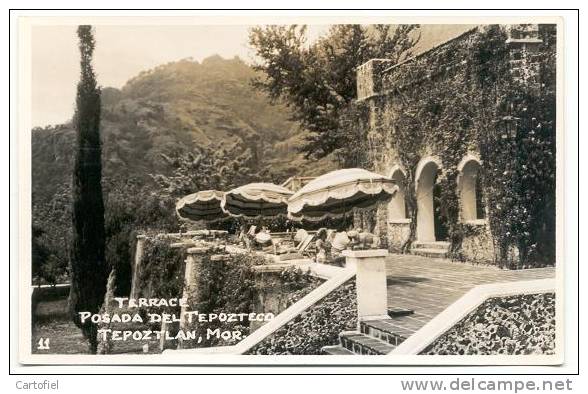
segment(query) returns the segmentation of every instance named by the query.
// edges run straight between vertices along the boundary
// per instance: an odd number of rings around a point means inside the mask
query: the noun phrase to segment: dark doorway
[[[475,181],[476,199],[476,219],[485,219],[485,208],[483,194],[483,190],[480,177],[478,173]]]
[[[435,241],[443,241],[447,240],[448,236],[448,230],[447,219],[442,210],[441,194],[441,190],[439,185],[437,182],[437,176],[436,174],[433,189],[433,201],[434,223]]]

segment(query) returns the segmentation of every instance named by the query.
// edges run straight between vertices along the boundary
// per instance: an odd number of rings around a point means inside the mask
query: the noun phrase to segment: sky
[[[126,81],[143,71],[165,63],[191,57],[195,60],[200,61],[207,57],[217,54],[225,58],[231,58],[238,56],[248,63],[254,62],[254,52],[248,45],[248,31],[251,26],[241,25],[157,25],[97,25],[95,29],[96,48],[94,55],[94,66],[99,84],[104,87],[112,87],[121,88]],[[77,46],[76,26],[37,25],[32,28],[31,40],[32,78],[32,127],[63,123],[70,119],[74,111],[76,87],[79,75],[79,54]],[[420,48],[425,49],[465,31],[469,26],[463,25],[428,25],[432,27],[423,30],[423,39]],[[328,30],[328,25],[311,25],[308,29],[309,42],[314,41]]]
[[[165,63],[191,57],[195,60],[200,61],[207,57],[217,54],[225,58],[232,58],[238,56],[250,64],[254,59],[253,51],[248,45],[248,31],[250,26],[241,25],[145,26],[99,26],[95,28],[96,49],[94,55],[94,66],[99,84],[103,86],[121,88],[126,81],[143,71]],[[79,75],[79,54],[77,46],[76,26],[47,26],[33,26],[32,33],[32,127],[61,123],[70,119],[74,109],[76,86]],[[309,40],[315,39],[328,29],[328,25],[309,28]]]

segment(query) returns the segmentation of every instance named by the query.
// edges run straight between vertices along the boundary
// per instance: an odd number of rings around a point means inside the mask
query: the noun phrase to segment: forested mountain
[[[278,182],[305,170],[307,164],[296,149],[296,141],[302,138],[302,132],[295,123],[288,120],[290,116],[288,109],[281,105],[272,105],[266,97],[251,86],[251,79],[256,76],[255,72],[238,58],[226,60],[214,55],[200,63],[190,60],[184,60],[166,64],[142,73],[128,81],[122,89],[104,88],[102,94],[102,118],[103,166],[105,179],[132,179],[140,183],[149,182],[149,174],[164,173],[170,170],[160,154],[171,156],[192,151],[197,146],[229,147],[235,144],[251,152],[256,171],[260,172]],[[70,124],[33,129],[32,143],[33,197],[34,201],[50,199],[60,185],[69,182],[75,133]]]

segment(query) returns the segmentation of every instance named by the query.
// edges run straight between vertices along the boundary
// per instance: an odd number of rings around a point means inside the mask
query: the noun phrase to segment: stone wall
[[[474,28],[462,34],[455,38],[435,47],[428,51],[393,67],[387,69],[380,75],[381,81],[381,92],[384,92],[396,90],[409,89],[411,85],[433,81],[437,78],[448,78],[455,74],[462,72],[467,64],[467,57],[469,49],[471,48],[476,35],[481,30],[478,28]],[[412,73],[408,79],[405,70],[409,67],[419,70],[423,68],[413,66],[430,62],[443,66],[438,68],[437,75],[428,73],[425,74],[420,72]]]
[[[401,252],[402,247],[408,239],[410,235],[410,219],[406,219],[408,220],[401,222],[402,221],[387,222],[387,231],[388,249],[393,252]]]
[[[381,91],[382,87],[382,80],[380,76],[384,70],[394,65],[389,59],[373,59],[360,66],[357,70],[357,91],[358,99],[365,99]]]
[[[262,267],[256,270],[255,282],[256,294],[255,301],[253,305],[253,312],[258,313],[273,313],[275,317],[324,282],[321,279],[313,277],[309,272],[304,272],[298,268],[293,267],[283,268],[285,267],[277,268],[273,267],[267,268]],[[249,324],[251,333],[266,322],[255,321]]]
[[[486,221],[482,221],[475,224],[467,224],[466,226],[471,229],[466,232],[461,247],[461,253],[464,260],[477,263],[487,263],[492,261],[494,254],[493,240],[488,225]]]
[[[472,64],[471,55],[472,49],[486,27],[477,27],[420,55],[394,66],[384,59],[374,59],[359,67],[357,73],[358,104],[369,107],[369,116],[366,120],[368,143],[368,157],[374,171],[389,176],[392,168],[398,166],[403,167],[395,147],[394,124],[390,124],[390,119],[395,119],[401,107],[400,103],[417,88],[421,89],[425,86],[433,86],[441,81],[467,81],[467,73]],[[531,84],[537,82],[531,78],[536,72],[532,58],[524,54],[532,53],[534,45],[538,44],[536,24],[525,27],[508,26],[506,32],[512,32],[512,36],[507,42],[512,53],[511,67],[513,71],[527,78]],[[476,229],[467,233],[461,243],[461,249],[456,255],[473,262],[490,263],[494,261],[493,241],[487,221],[483,221],[475,225]],[[387,242],[390,251],[399,251],[410,235],[410,217],[391,220],[386,213],[386,207],[381,205],[377,210],[369,214],[374,222],[374,232]],[[425,132],[424,139],[414,153],[423,160],[429,156],[441,165],[449,147],[439,145],[432,133]],[[465,151],[461,157],[480,157],[478,141],[472,138],[473,133],[464,136]],[[370,220],[363,214],[356,216],[356,225],[366,225]],[[457,164],[452,168],[439,168],[444,173],[456,172]],[[417,179],[407,187],[416,188]],[[422,65],[433,65],[436,67],[426,67]],[[412,167],[412,175],[416,178]]]

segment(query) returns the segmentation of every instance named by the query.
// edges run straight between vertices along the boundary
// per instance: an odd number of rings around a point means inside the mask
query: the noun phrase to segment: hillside
[[[103,169],[105,178],[132,180],[139,184],[149,183],[149,173],[165,173],[170,170],[161,158],[161,154],[171,155],[191,151],[197,146],[228,146],[236,144],[250,149],[255,159],[256,169],[278,182],[298,173],[303,174],[309,164],[297,153],[295,144],[290,142],[303,138],[297,124],[288,120],[290,115],[288,109],[280,105],[271,105],[266,97],[250,85],[255,72],[238,58],[226,60],[214,55],[201,63],[185,60],[166,64],[142,73],[128,81],[122,89],[104,88],[102,95],[102,115]],[[32,130],[33,202],[50,200],[60,186],[69,182],[75,141],[75,132],[70,124]]]

